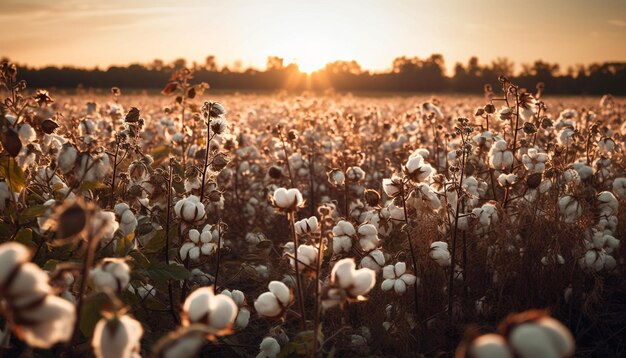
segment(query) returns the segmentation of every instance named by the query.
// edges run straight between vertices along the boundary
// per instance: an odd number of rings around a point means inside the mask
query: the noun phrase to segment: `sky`
[[[458,62],[466,63],[470,56],[478,56],[482,64],[499,57],[507,57],[517,64],[530,63],[538,59],[559,63],[563,69],[571,65],[610,61],[626,61],[626,0],[531,0],[523,1],[469,0],[224,0],[115,0],[99,1],[77,0],[0,0],[0,55],[29,66],[66,65],[91,68],[97,66],[103,68],[113,64],[148,63],[157,57],[167,62],[180,58],[203,63],[207,55],[215,55],[218,65],[231,64],[238,60],[245,67],[265,68],[267,56],[274,55],[296,63],[304,70],[311,71],[333,60],[356,60],[365,69],[380,71],[390,68],[393,59],[399,56],[427,57],[433,53],[443,54],[449,70]]]

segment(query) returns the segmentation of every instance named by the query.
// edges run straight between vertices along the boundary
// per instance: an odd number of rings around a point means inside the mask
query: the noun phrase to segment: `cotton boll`
[[[256,358],[276,358],[280,352],[281,347],[276,339],[272,337],[264,337],[259,347],[260,351]]]
[[[13,312],[17,321],[21,321],[24,323],[19,323],[19,329],[15,330],[16,335],[26,342],[30,346],[38,348],[49,348],[55,344],[68,341],[72,338],[74,325],[76,318],[76,310],[74,304],[60,297],[52,295],[46,295],[42,302],[35,307],[24,310]]]
[[[143,334],[143,329],[140,323],[127,315],[121,317],[109,319],[105,318],[101,319],[96,325],[92,340],[92,344],[95,356],[99,358],[129,358],[138,356],[140,352],[140,340]]]
[[[451,256],[448,250],[448,245],[446,242],[439,241],[433,242],[430,246],[430,251],[429,256],[440,266],[451,266]]]
[[[301,235],[317,232],[318,228],[318,221],[317,217],[313,216],[307,219],[303,219],[295,222],[294,226],[295,228],[296,234]]]
[[[569,195],[561,197],[558,201],[559,213],[560,213],[565,223],[575,223],[582,214],[582,208],[580,204],[577,199]]]
[[[300,245],[298,248],[298,270],[301,272],[306,270],[310,267],[315,267],[317,262],[318,256],[318,252],[317,248],[311,245]],[[293,268],[295,268],[296,260],[295,261],[295,254],[294,257],[290,258],[290,263]]]
[[[375,226],[370,224],[363,224],[358,227],[359,243],[363,251],[368,252],[378,247],[379,243],[378,232]]]
[[[27,145],[27,144],[32,142],[36,139],[37,135],[34,129],[28,124],[25,123],[20,125],[18,132],[19,137],[23,144],[23,145]]]
[[[271,281],[268,285],[269,292],[265,292],[258,297],[254,304],[255,309],[260,315],[271,318],[280,316],[292,304],[292,294],[288,287],[283,282],[277,281]]]
[[[508,338],[509,343],[515,352],[521,357],[553,357],[558,358],[572,355],[574,352],[574,341],[572,336],[568,329],[564,327],[561,323],[549,317],[543,317],[535,321],[527,322],[514,327],[511,331]]]
[[[405,293],[408,286],[416,284],[417,278],[416,276],[408,273],[406,273],[406,264],[403,262],[399,262],[394,265],[388,265],[383,268],[383,278],[385,279],[381,285],[381,289],[384,291],[388,291],[393,288],[396,293],[400,295]]]
[[[496,334],[487,334],[479,337],[472,341],[472,342],[467,350],[467,356],[475,358],[513,358],[513,355],[510,350],[504,337]]]
[[[395,198],[401,192],[402,188],[402,184],[400,180],[402,180],[399,178],[387,178],[383,179],[383,190],[387,196],[391,198]]]
[[[513,154],[510,150],[507,150],[507,145],[506,141],[500,139],[495,141],[489,152],[488,159],[489,157],[489,164],[491,168],[499,170],[503,170],[511,165],[512,165],[514,159]]]
[[[613,192],[617,198],[622,199],[626,197],[626,178],[624,177],[618,177],[620,178],[615,178],[613,182],[612,187]]]
[[[18,266],[28,261],[30,257],[30,253],[25,246],[16,242],[8,242],[0,245],[0,287],[5,287],[7,279],[16,266]]]
[[[276,207],[282,210],[294,210],[299,207],[303,205],[304,201],[301,192],[297,189],[293,188],[291,189],[279,188],[274,191],[273,198],[273,202]]]
[[[119,228],[122,232],[124,236],[127,236],[134,232],[137,226],[137,220],[135,216],[128,205],[128,204],[124,203],[120,203],[114,206],[114,211],[116,215],[119,219]]]
[[[378,249],[369,252],[361,261],[360,266],[366,268],[368,268],[376,272],[380,272],[385,264],[385,259],[384,255],[382,251]]]
[[[130,281],[130,268],[126,262],[122,259],[116,258],[106,258],[98,265],[89,271],[89,277],[96,289],[105,291],[108,290],[115,292],[120,292],[126,289]]]
[[[188,296],[183,305],[183,325],[187,326],[198,323],[205,325],[209,332],[218,336],[230,333],[230,328],[234,322],[238,312],[238,308],[234,301],[226,295],[221,294],[215,295],[213,291],[213,286],[198,288]]]
[[[193,223],[198,221],[202,219],[205,215],[205,207],[200,201],[198,197],[194,195],[191,195],[187,197],[180,200],[175,204],[174,209],[175,215],[182,220],[187,223]]]

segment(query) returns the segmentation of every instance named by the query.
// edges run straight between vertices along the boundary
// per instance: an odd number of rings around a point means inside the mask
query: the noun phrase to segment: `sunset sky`
[[[69,65],[89,67],[136,62],[147,63],[158,57],[168,62],[182,56],[190,61],[202,62],[209,53],[215,55],[219,65],[230,64],[240,59],[244,67],[253,66],[264,69],[267,55],[276,55],[297,63],[306,70],[313,70],[332,60],[357,60],[365,69],[384,70],[390,67],[393,59],[401,55],[426,57],[433,53],[443,53],[448,69],[458,61],[465,62],[474,54],[484,63],[500,56],[510,57],[516,64],[540,59],[559,63],[564,68],[569,65],[608,61],[626,61],[626,0],[558,0],[546,1],[442,0],[438,1],[408,0],[381,1],[375,0],[320,0],[312,1],[290,0],[204,0],[118,0],[98,1],[76,0],[0,0],[0,54],[20,63],[37,66],[50,65]]]

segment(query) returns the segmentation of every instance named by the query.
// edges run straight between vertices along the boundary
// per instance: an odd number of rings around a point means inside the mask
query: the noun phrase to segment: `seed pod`
[[[45,119],[41,124],[41,128],[44,133],[48,134],[52,134],[59,126],[56,122],[50,119]]]

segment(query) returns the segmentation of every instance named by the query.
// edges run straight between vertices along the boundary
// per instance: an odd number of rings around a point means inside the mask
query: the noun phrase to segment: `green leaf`
[[[133,249],[134,236],[134,232],[124,237],[120,238],[117,242],[117,248],[116,246],[115,256],[118,257],[123,257],[127,256],[129,252]]]
[[[161,252],[161,251],[165,246],[166,239],[165,230],[159,230],[155,235],[148,243],[144,248],[145,253],[156,253]]]
[[[26,208],[20,213],[20,222],[26,222],[26,221],[40,217],[45,214],[45,213],[48,208],[47,206],[43,205],[34,205]]]
[[[96,190],[106,189],[110,187],[109,186],[102,182],[96,181],[84,181],[81,185],[80,187],[81,191]]]
[[[87,298],[83,305],[82,310],[80,325],[80,329],[83,334],[88,338],[92,336],[96,324],[102,317],[101,313],[104,306],[108,304],[110,300],[106,294],[102,293],[99,293],[95,295]]]
[[[7,183],[13,192],[20,192],[25,186],[26,182],[26,178],[25,174],[13,158],[6,157],[2,157],[0,160],[0,175],[4,177]]]
[[[17,233],[15,237],[15,241],[20,243],[26,246],[32,247],[36,246],[33,241],[33,233],[32,229],[28,228],[23,228]]]
[[[170,147],[166,145],[162,145],[153,149],[151,153],[150,153],[154,160],[154,164],[160,163],[163,160],[169,155],[170,151]]]
[[[149,267],[150,266],[150,262],[146,256],[138,250],[134,250],[129,253],[129,255],[138,266],[145,269]]]
[[[160,283],[165,283],[169,280],[175,280],[177,281],[186,279],[190,276],[190,272],[181,265],[173,264],[169,265],[163,262],[153,262],[146,270],[148,274],[155,282]]]

